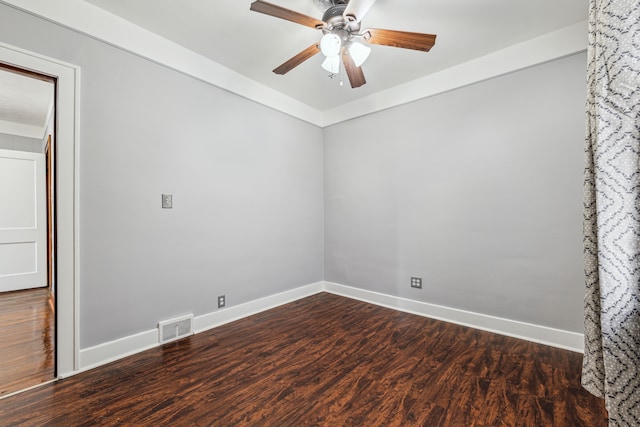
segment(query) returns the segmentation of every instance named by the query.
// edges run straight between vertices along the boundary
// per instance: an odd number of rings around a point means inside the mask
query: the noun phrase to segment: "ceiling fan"
[[[352,88],[360,87],[366,83],[361,66],[368,56],[371,49],[358,41],[363,41],[370,44],[382,45],[428,52],[435,43],[436,35],[410,32],[380,29],[367,29],[361,30],[361,20],[375,2],[375,0],[314,0],[329,6],[320,20],[262,0],[256,0],[251,5],[250,10],[279,18],[303,25],[324,32],[320,42],[311,45],[272,71],[277,74],[283,75],[321,51],[326,56],[322,66],[333,75],[339,73],[341,61],[342,62]]]

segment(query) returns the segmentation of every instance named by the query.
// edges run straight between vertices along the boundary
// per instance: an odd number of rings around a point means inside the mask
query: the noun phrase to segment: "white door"
[[[0,292],[47,286],[47,253],[45,167],[44,154],[5,150],[0,150]]]

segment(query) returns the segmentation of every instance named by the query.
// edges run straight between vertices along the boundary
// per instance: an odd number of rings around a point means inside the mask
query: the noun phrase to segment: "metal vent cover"
[[[183,316],[159,322],[158,326],[159,332],[159,342],[162,344],[176,340],[193,334],[193,314],[189,314]]]

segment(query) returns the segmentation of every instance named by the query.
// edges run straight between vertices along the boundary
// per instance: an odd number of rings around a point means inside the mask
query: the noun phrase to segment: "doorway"
[[[55,159],[56,155],[55,132],[55,108],[56,78],[0,62],[0,196],[4,202],[0,207],[0,334],[4,337],[0,344],[0,397],[56,378],[55,323],[56,292],[55,271]]]
[[[67,377],[81,371],[81,362],[79,346],[80,324],[79,306],[80,248],[79,185],[79,145],[80,83],[81,71],[79,67],[54,58],[26,50],[0,42],[0,63],[7,64],[56,78],[55,106],[56,110],[55,135],[55,225],[55,294],[56,298],[55,317],[55,348],[56,352],[55,363],[57,378]]]

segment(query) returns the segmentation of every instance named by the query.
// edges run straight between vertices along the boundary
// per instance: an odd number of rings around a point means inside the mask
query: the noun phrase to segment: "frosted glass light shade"
[[[329,56],[323,61],[322,66],[324,69],[333,74],[337,74],[339,73],[340,61],[340,57],[337,55],[332,55],[334,56]]]
[[[321,38],[320,45],[321,52],[327,57],[335,56],[340,53],[341,45],[341,40],[339,36],[331,33],[327,33]]]
[[[349,48],[349,52],[353,59],[356,66],[358,67],[362,65],[366,60],[371,52],[371,48],[362,44],[354,42]]]

